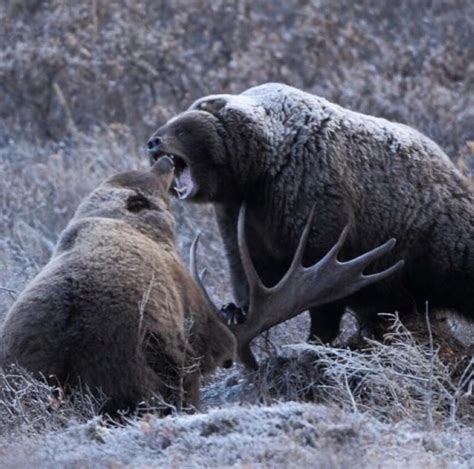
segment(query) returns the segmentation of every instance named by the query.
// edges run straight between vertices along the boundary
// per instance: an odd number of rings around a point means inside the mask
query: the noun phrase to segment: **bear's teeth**
[[[194,188],[194,183],[189,167],[185,166],[183,169],[176,171],[175,176],[175,190],[178,196],[181,200],[185,199],[192,195]]]

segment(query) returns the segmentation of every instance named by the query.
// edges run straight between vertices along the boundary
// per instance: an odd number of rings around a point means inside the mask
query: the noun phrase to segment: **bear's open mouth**
[[[192,177],[191,170],[189,166],[184,158],[178,155],[167,153],[162,153],[157,159],[161,157],[166,157],[170,158],[173,162],[175,168],[175,172],[174,181],[172,187],[179,199],[183,200],[188,198],[194,194],[195,190],[195,185]]]

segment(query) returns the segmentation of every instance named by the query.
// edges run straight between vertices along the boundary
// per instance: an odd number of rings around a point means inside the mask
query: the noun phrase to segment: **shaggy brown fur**
[[[436,144],[415,130],[403,125],[350,111],[311,94],[281,84],[268,84],[249,89],[240,95],[216,95],[203,98],[155,132],[147,145],[153,158],[163,154],[173,154],[177,170],[177,188],[181,197],[197,202],[213,201],[229,259],[236,299],[241,306],[248,302],[247,285],[238,254],[236,229],[239,205],[246,203],[250,251],[259,274],[269,284],[274,284],[287,269],[311,206],[316,203],[316,218],[309,240],[305,262],[311,263],[322,257],[335,242],[345,224],[350,222],[351,230],[342,254],[342,258],[352,258],[395,236],[398,242],[391,254],[371,267],[377,271],[402,258],[406,262],[402,273],[360,291],[345,300],[312,312],[311,336],[318,336],[325,341],[334,340],[342,313],[347,305],[361,316],[374,317],[374,312],[413,311],[413,306],[428,300],[432,308],[451,308],[470,318],[474,318],[474,193],[471,184],[456,169],[449,159]]]
[[[67,386],[80,384],[94,391],[99,388],[109,397],[106,412],[133,407],[152,393],[159,393],[170,405],[199,405],[199,376],[219,366],[231,366],[234,354],[235,340],[179,260],[175,244],[174,219],[169,210],[168,190],[172,179],[173,167],[169,159],[163,158],[148,172],[131,171],[111,177],[82,202],[73,218],[60,237],[51,260],[22,293],[9,312],[0,332],[0,365],[14,361],[29,370],[57,380]]]

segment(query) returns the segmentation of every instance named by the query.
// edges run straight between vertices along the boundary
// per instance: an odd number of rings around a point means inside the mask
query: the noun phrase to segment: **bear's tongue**
[[[176,174],[175,181],[175,185],[174,189],[178,195],[179,199],[183,200],[189,197],[193,190],[194,186],[191,175],[191,171],[187,165],[183,170]]]

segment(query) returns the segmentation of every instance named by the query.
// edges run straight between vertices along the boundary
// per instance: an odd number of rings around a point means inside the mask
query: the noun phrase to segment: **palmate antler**
[[[274,326],[286,321],[309,309],[344,298],[362,288],[389,277],[404,265],[402,260],[384,271],[368,275],[363,274],[364,269],[371,263],[391,251],[396,243],[395,239],[391,239],[382,245],[356,258],[346,262],[337,261],[337,257],[347,237],[349,226],[345,227],[335,245],[320,261],[309,267],[303,267],[302,260],[315,212],[315,207],[313,206],[298,244],[297,249],[289,269],[280,281],[273,287],[265,287],[252,262],[246,241],[245,230],[246,207],[242,206],[239,214],[238,227],[238,240],[241,259],[249,286],[249,308],[244,323],[229,325],[237,340],[239,358],[247,368],[258,369],[258,364],[250,348],[251,341],[260,334]],[[196,263],[196,249],[198,238],[196,238],[191,247],[191,271],[207,298],[209,297],[198,273]]]

